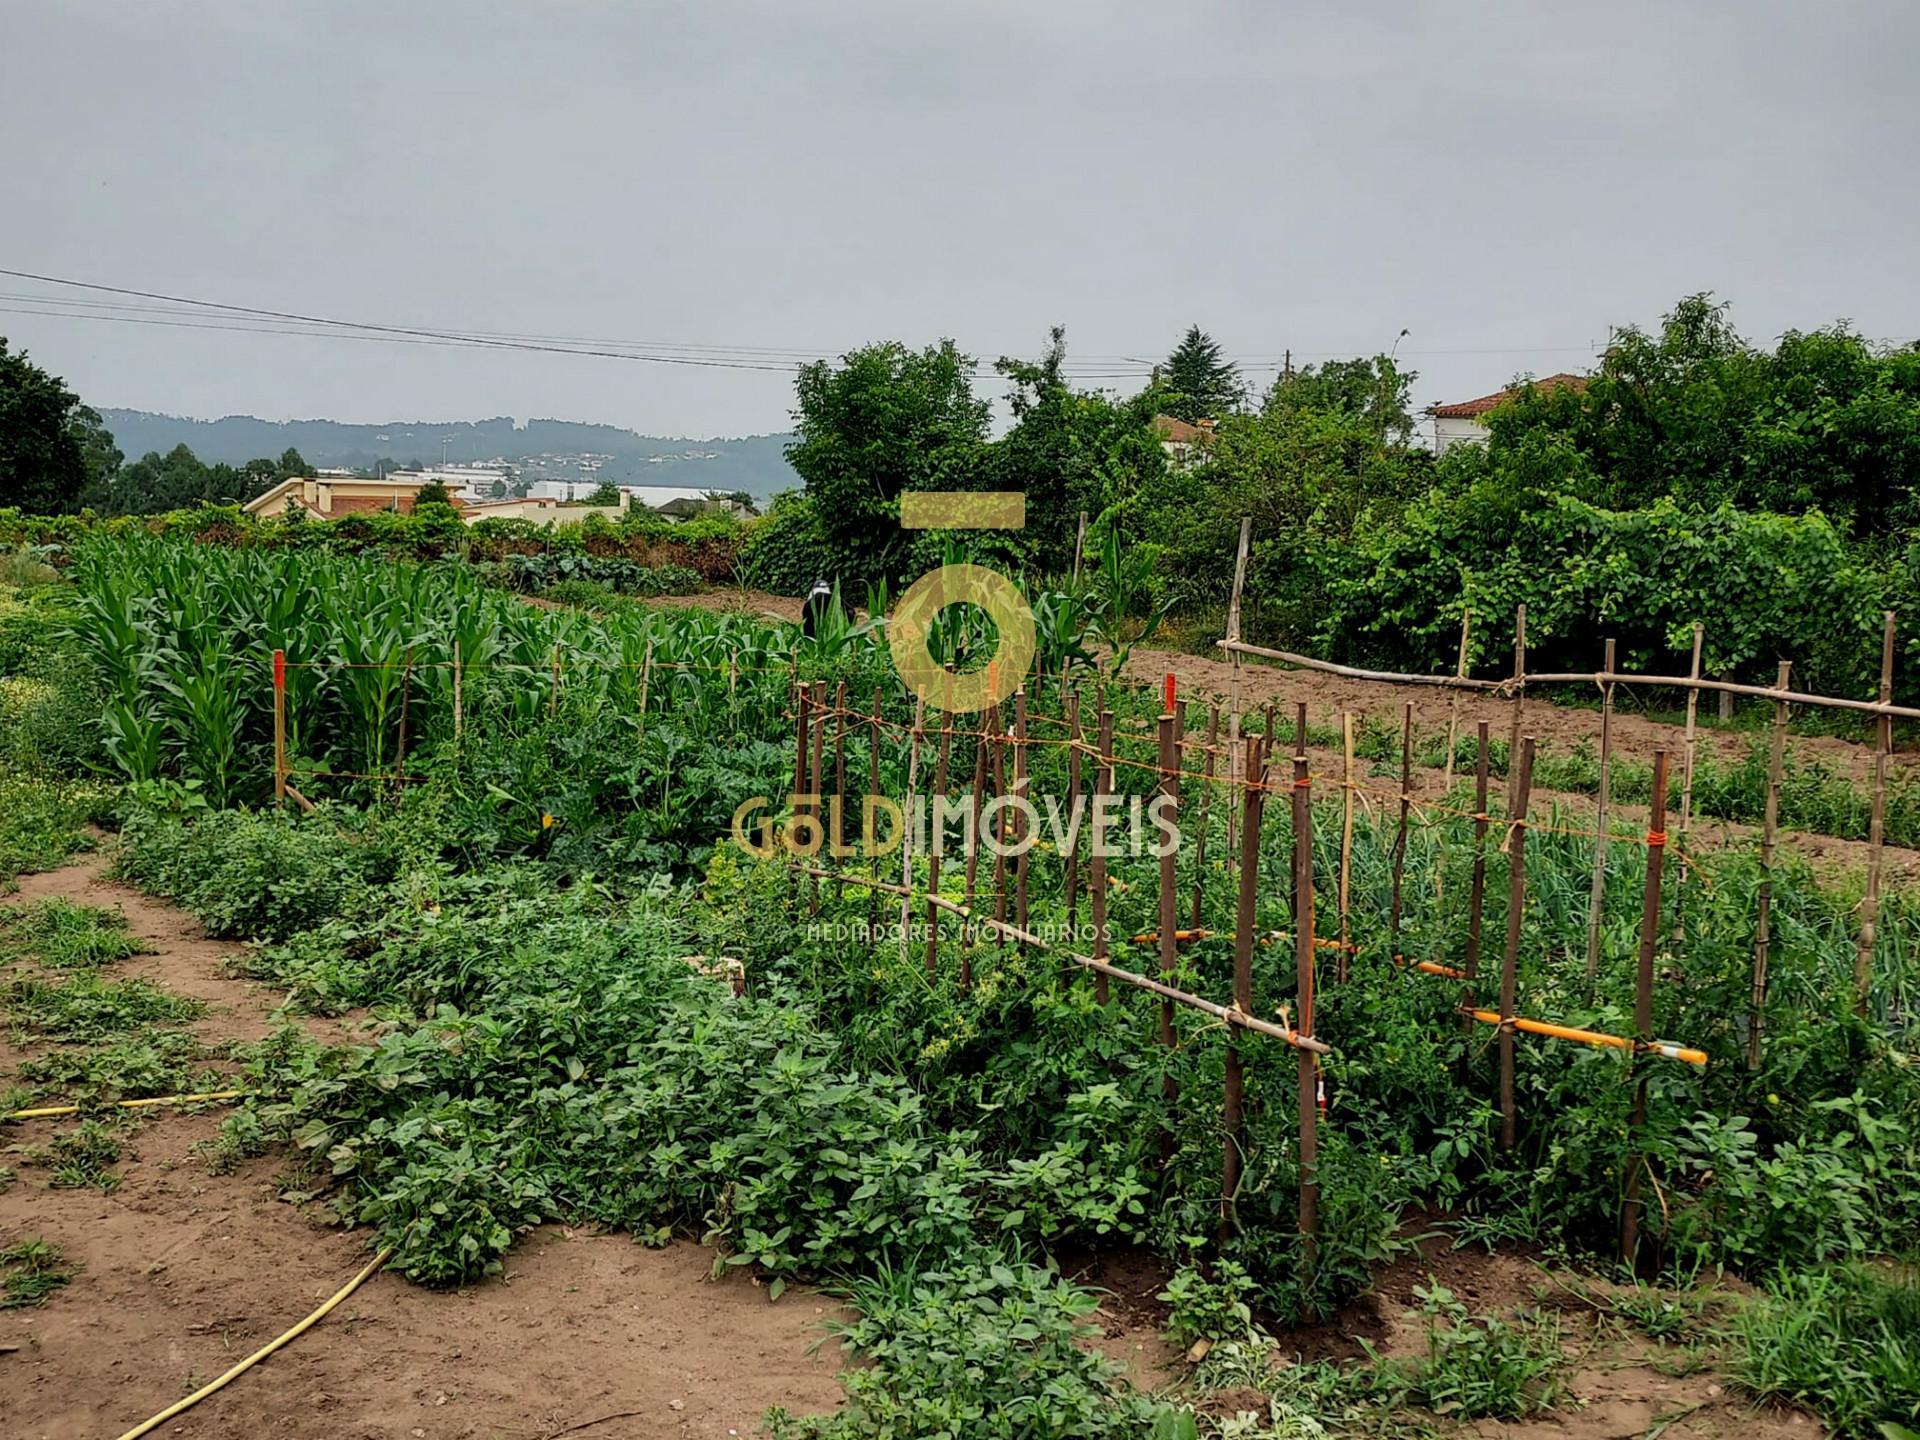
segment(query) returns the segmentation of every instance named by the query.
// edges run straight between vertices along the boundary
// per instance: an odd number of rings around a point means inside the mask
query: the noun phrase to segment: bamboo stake
[[[994,829],[997,841],[994,869],[994,919],[1006,923],[1008,914],[1007,855],[1010,826],[1008,807],[1001,805],[998,810]],[[991,739],[990,761],[995,799],[1003,799],[1008,795],[1005,756],[1005,730],[998,707],[989,708]],[[1004,941],[1004,931],[997,931],[997,935]]]
[[[1611,725],[1614,702],[1614,684],[1609,681],[1602,683],[1602,698],[1596,831],[1590,887],[1585,975],[1587,995],[1591,1001],[1596,988],[1607,857],[1610,838],[1608,825],[1611,770]],[[1605,670],[1613,672],[1616,658],[1616,641],[1609,637],[1605,642]]]
[[[1343,807],[1338,898],[1339,924],[1339,947],[1336,960],[1336,978],[1342,984],[1349,979],[1350,945],[1350,903],[1351,869],[1356,796],[1354,775],[1355,765],[1355,745],[1352,712],[1343,710],[1341,714],[1343,761]]]
[[[1639,945],[1635,1008],[1636,1038],[1643,1046],[1652,1042],[1652,1005],[1655,953],[1660,927],[1661,886],[1665,844],[1665,784],[1668,772],[1668,755],[1664,749],[1654,752],[1654,782],[1647,839],[1647,870]],[[1629,1123],[1631,1151],[1622,1208],[1621,1251],[1623,1263],[1631,1269],[1636,1259],[1642,1207],[1641,1193],[1646,1161],[1643,1138],[1647,1105],[1647,1081],[1643,1070],[1636,1075],[1633,1106]]]
[[[1767,996],[1771,941],[1771,913],[1773,862],[1788,717],[1786,701],[1777,702],[1773,717],[1761,852],[1761,880],[1758,888],[1747,1059],[1748,1070],[1759,1070],[1762,1057],[1761,1041]],[[1777,679],[1780,690],[1788,689],[1792,662],[1779,662]]]
[[[1014,693],[1015,713],[1013,746],[1014,760],[1013,793],[1018,800],[1029,801],[1029,757],[1027,741],[1027,696],[1024,687]],[[1028,887],[1030,843],[1026,831],[1026,811],[1017,808],[1014,813],[1015,841],[1022,847],[1015,859],[1015,923],[1023,930],[1028,929]]]
[[[1104,837],[1096,830],[1093,837],[1090,880],[1090,906],[1094,930],[1094,959],[1104,962],[1108,956],[1107,881]],[[1113,713],[1103,708],[1099,712],[1097,727],[1098,756],[1094,784],[1095,804],[1093,813],[1098,815],[1100,798],[1111,793],[1113,782]],[[1096,971],[1095,988],[1097,1004],[1106,1005],[1111,1000],[1106,972]]]
[[[1509,1020],[1516,1015],[1517,968],[1525,903],[1525,872],[1524,851],[1535,748],[1533,737],[1526,737],[1520,747],[1514,770],[1514,805],[1508,816],[1509,889],[1506,940],[1501,973],[1500,1013],[1503,1018],[1499,1036],[1500,1066],[1500,1103],[1502,1119],[1502,1147],[1511,1151],[1517,1144],[1517,1116],[1515,1094],[1515,1053],[1514,1030]]]
[[[987,746],[984,734],[976,734],[974,747],[975,755],[970,800],[971,822],[970,834],[971,842],[966,848],[964,899],[970,913],[976,901],[978,860],[982,841],[983,796],[987,778]],[[976,929],[970,923],[962,926],[962,946],[961,989],[964,994],[971,986],[971,949],[976,939]]]
[[[402,673],[401,700],[396,751],[395,768],[396,790],[405,782],[411,687],[411,673],[413,666],[413,652],[410,646],[404,653]]]
[[[1079,513],[1078,524],[1076,534],[1072,575],[1074,582],[1078,583],[1081,573],[1084,544],[1088,522],[1088,513],[1084,510]]]
[[[824,748],[826,732],[826,693],[824,680],[815,680],[812,686],[810,707],[813,720],[811,727],[811,746],[808,779],[809,811],[813,819],[816,833],[824,837]],[[819,914],[819,882],[815,879],[809,882],[810,913]]]
[[[1481,958],[1486,862],[1486,838],[1488,830],[1489,768],[1489,724],[1482,719],[1477,725],[1477,747],[1475,773],[1474,849],[1469,894],[1469,922],[1463,965],[1461,1007],[1470,1011],[1475,1003],[1474,990]],[[1463,1045],[1460,1067],[1461,1084],[1467,1084],[1471,1067],[1471,1052]],[[1470,1020],[1463,1025],[1463,1031],[1470,1035],[1472,1026]]]
[[[1215,751],[1219,732],[1220,706],[1215,703],[1210,706],[1206,740],[1206,748],[1200,791],[1194,861],[1194,876],[1191,912],[1191,927],[1197,929],[1201,926],[1210,805],[1215,775]]]
[[[274,780],[276,805],[283,805],[287,795],[288,785],[288,763],[286,725],[286,658],[283,648],[273,651],[273,720],[274,742]]]
[[[1073,821],[1073,808],[1080,803],[1082,784],[1081,749],[1084,739],[1080,718],[1080,695],[1077,690],[1067,695],[1068,770],[1069,774],[1067,799],[1068,823],[1074,826],[1066,860],[1066,883],[1070,933],[1077,930],[1077,908],[1079,896],[1080,862],[1080,827]]]
[[[1883,713],[1877,720],[1877,738],[1872,785],[1867,880],[1863,899],[1855,968],[1855,1014],[1863,1018],[1867,1015],[1882,879],[1885,805],[1888,770],[1892,748],[1892,717]],[[1883,617],[1883,642],[1878,702],[1891,705],[1892,696],[1896,622],[1895,612],[1887,611]]]
[[[1251,971],[1257,908],[1258,836],[1260,832],[1263,791],[1249,785],[1243,794],[1245,849],[1242,853],[1236,911],[1234,966],[1234,1006],[1249,1014],[1253,1010]],[[1223,1155],[1220,1233],[1223,1243],[1231,1233],[1243,1168],[1242,1145],[1244,1074],[1236,1038],[1230,1031],[1227,1048],[1223,1116],[1225,1137]],[[1259,740],[1250,736],[1247,743],[1249,773],[1260,769]]]
[[[639,732],[642,737],[645,733],[649,709],[650,676],[654,647],[654,638],[649,636],[644,653],[640,679],[638,700],[639,720]]]
[[[1169,983],[1178,966],[1177,939],[1177,896],[1175,876],[1175,858],[1172,847],[1159,860],[1158,885],[1158,948],[1161,974]],[[1161,774],[1160,791],[1177,805],[1178,787],[1178,766],[1173,713],[1163,713],[1158,719],[1158,763]],[[1162,1046],[1171,1051],[1176,1043],[1173,1025],[1173,1003],[1164,998],[1160,1007],[1159,1036]],[[1168,1067],[1163,1074],[1163,1093],[1170,1104],[1178,1098],[1178,1086]],[[1166,1137],[1169,1152],[1172,1138],[1170,1133]]]
[[[844,880],[839,873],[843,868],[841,851],[845,850],[845,742],[848,728],[846,682],[842,680],[836,684],[835,699],[836,723],[834,753],[834,797],[832,803],[831,848],[834,856],[832,868],[836,871],[835,898],[837,903],[844,899]]]
[[[1459,702],[1459,687],[1449,691],[1448,723],[1443,761],[1442,797],[1452,794]],[[1440,842],[1435,846],[1434,899],[1437,907],[1444,895],[1447,830],[1442,828]],[[1461,632],[1455,675],[1456,680],[1464,681],[1467,676],[1471,611],[1463,609]]]
[[[452,719],[454,740],[457,748],[463,738],[463,657],[457,636],[453,645],[452,664],[453,708]]]
[[[924,699],[916,698],[913,724],[909,734],[909,755],[906,790],[902,806],[904,832],[901,849],[901,885],[909,887],[909,895],[903,895],[899,909],[900,940],[899,945],[900,962],[904,965],[909,958],[911,911],[909,896],[912,882],[912,862],[916,827],[913,821],[924,720]]]
[[[1228,738],[1228,782],[1230,787],[1241,783],[1247,777],[1238,769],[1244,762],[1241,749],[1243,692],[1243,664],[1240,652],[1233,648],[1241,642],[1241,610],[1250,543],[1250,517],[1243,517],[1236,554],[1234,578],[1228,614],[1226,642],[1230,661],[1231,691]],[[1241,806],[1228,805],[1227,851],[1230,864],[1238,864],[1237,830]]]
[[[1411,736],[1413,707],[1410,702],[1404,705],[1403,717],[1400,789],[1397,824],[1392,856],[1389,953],[1393,964],[1400,967],[1404,962],[1400,942],[1403,900],[1403,880],[1411,800]]]
[[[556,717],[561,685],[561,670],[560,645],[556,642],[552,647],[550,661],[551,672],[549,702],[549,719]]]
[[[945,842],[944,827],[940,819],[939,805],[946,795],[951,734],[951,714],[942,710],[929,831],[928,866],[928,900],[925,915],[927,930],[925,966],[929,981],[937,980],[939,935],[938,912],[933,899],[940,894],[940,871]]]
[[[882,687],[875,685],[869,730],[869,795],[877,798],[880,794],[880,755],[884,698]],[[877,928],[880,911],[878,891],[869,891],[869,927]],[[869,846],[874,837],[868,835],[867,839]],[[863,804],[863,822],[866,808]]]
[[[1509,770],[1507,793],[1509,817],[1517,810],[1518,789],[1514,773],[1521,741],[1525,692],[1526,639],[1525,634],[1526,606],[1522,604],[1516,607],[1515,622],[1514,668],[1511,682],[1513,689],[1513,704],[1509,740],[1508,763]]]
[[[1295,755],[1292,812],[1295,905],[1296,977],[1300,1035],[1311,1037],[1314,1030],[1314,939],[1311,792],[1304,743]],[[1309,1273],[1316,1261],[1318,1183],[1317,1172],[1318,1068],[1313,1053],[1298,1051],[1299,1168],[1299,1228],[1304,1238],[1304,1254]]]
[[[1677,836],[1679,848],[1685,855],[1689,838],[1692,810],[1692,791],[1696,754],[1697,711],[1700,691],[1697,683],[1701,676],[1704,624],[1695,621],[1692,633],[1692,645],[1683,747],[1680,815]],[[1685,939],[1684,899],[1687,868],[1683,865],[1675,871],[1673,893],[1673,944],[1677,949]],[[1606,669],[1613,670],[1613,661],[1610,657]]]

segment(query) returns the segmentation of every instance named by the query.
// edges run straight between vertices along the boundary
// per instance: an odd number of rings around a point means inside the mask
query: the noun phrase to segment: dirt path
[[[809,1356],[829,1302],[800,1286],[772,1306],[749,1276],[710,1281],[711,1252],[687,1243],[649,1251],[622,1237],[543,1228],[511,1251],[504,1279],[452,1294],[424,1290],[379,1274],[327,1321],[160,1432],[196,1438],[526,1440],[617,1412],[634,1412],[593,1427],[593,1437],[751,1436],[769,1405],[819,1412],[839,1403],[834,1346]],[[18,1149],[44,1143],[70,1122],[41,1120],[0,1127],[0,1163],[19,1172],[0,1198],[0,1245],[37,1234],[79,1264],[73,1282],[38,1309],[0,1311],[0,1435],[75,1440],[118,1434],[215,1376],[304,1316],[366,1263],[365,1232],[345,1233],[278,1197],[272,1156],[214,1176],[194,1148],[217,1134],[220,1115],[171,1113],[149,1117],[123,1139],[122,1183],[114,1191],[46,1189],[45,1170],[21,1166]],[[119,905],[155,952],[115,967],[209,1002],[196,1031],[209,1044],[267,1034],[276,994],[223,972],[238,947],[209,939],[188,915],[105,879],[97,856],[59,871],[22,878],[19,902],[58,895],[92,905]]]

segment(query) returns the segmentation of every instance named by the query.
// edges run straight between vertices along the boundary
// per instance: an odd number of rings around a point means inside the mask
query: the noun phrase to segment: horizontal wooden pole
[[[1479,690],[1497,690],[1511,682],[1448,676],[1376,671],[1338,664],[1299,654],[1228,639],[1218,642],[1218,647],[1230,652],[1277,660],[1290,665],[1349,678],[1393,683]]]

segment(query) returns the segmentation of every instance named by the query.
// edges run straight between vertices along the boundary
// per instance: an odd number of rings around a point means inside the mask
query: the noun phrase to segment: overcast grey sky
[[[1088,373],[1163,354],[1196,321],[1252,367],[1385,349],[1403,326],[1419,403],[1485,393],[1517,372],[1584,368],[1611,323],[1652,323],[1682,293],[1714,289],[1756,338],[1849,317],[1871,336],[1920,336],[1914,58],[1920,51],[1920,7],[1909,3],[1307,4],[849,0],[682,3],[320,4],[0,0],[0,266],[241,304],[408,326],[831,353],[874,339],[954,339],[981,358],[1035,351],[1050,323],[1066,324],[1072,365]],[[100,406],[370,421],[545,415],[693,435],[781,430],[789,421],[790,375],[550,355],[253,334],[0,313],[0,330]],[[0,278],[0,294],[60,293]]]

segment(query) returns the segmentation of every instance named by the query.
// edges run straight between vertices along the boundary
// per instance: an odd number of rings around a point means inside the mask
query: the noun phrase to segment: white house
[[[1434,450],[1436,455],[1443,454],[1454,445],[1463,442],[1484,443],[1490,434],[1484,418],[1501,404],[1518,393],[1522,387],[1509,388],[1467,401],[1429,406],[1426,412],[1434,424]],[[1531,387],[1570,388],[1583,391],[1588,383],[1586,377],[1564,372],[1530,382]]]

